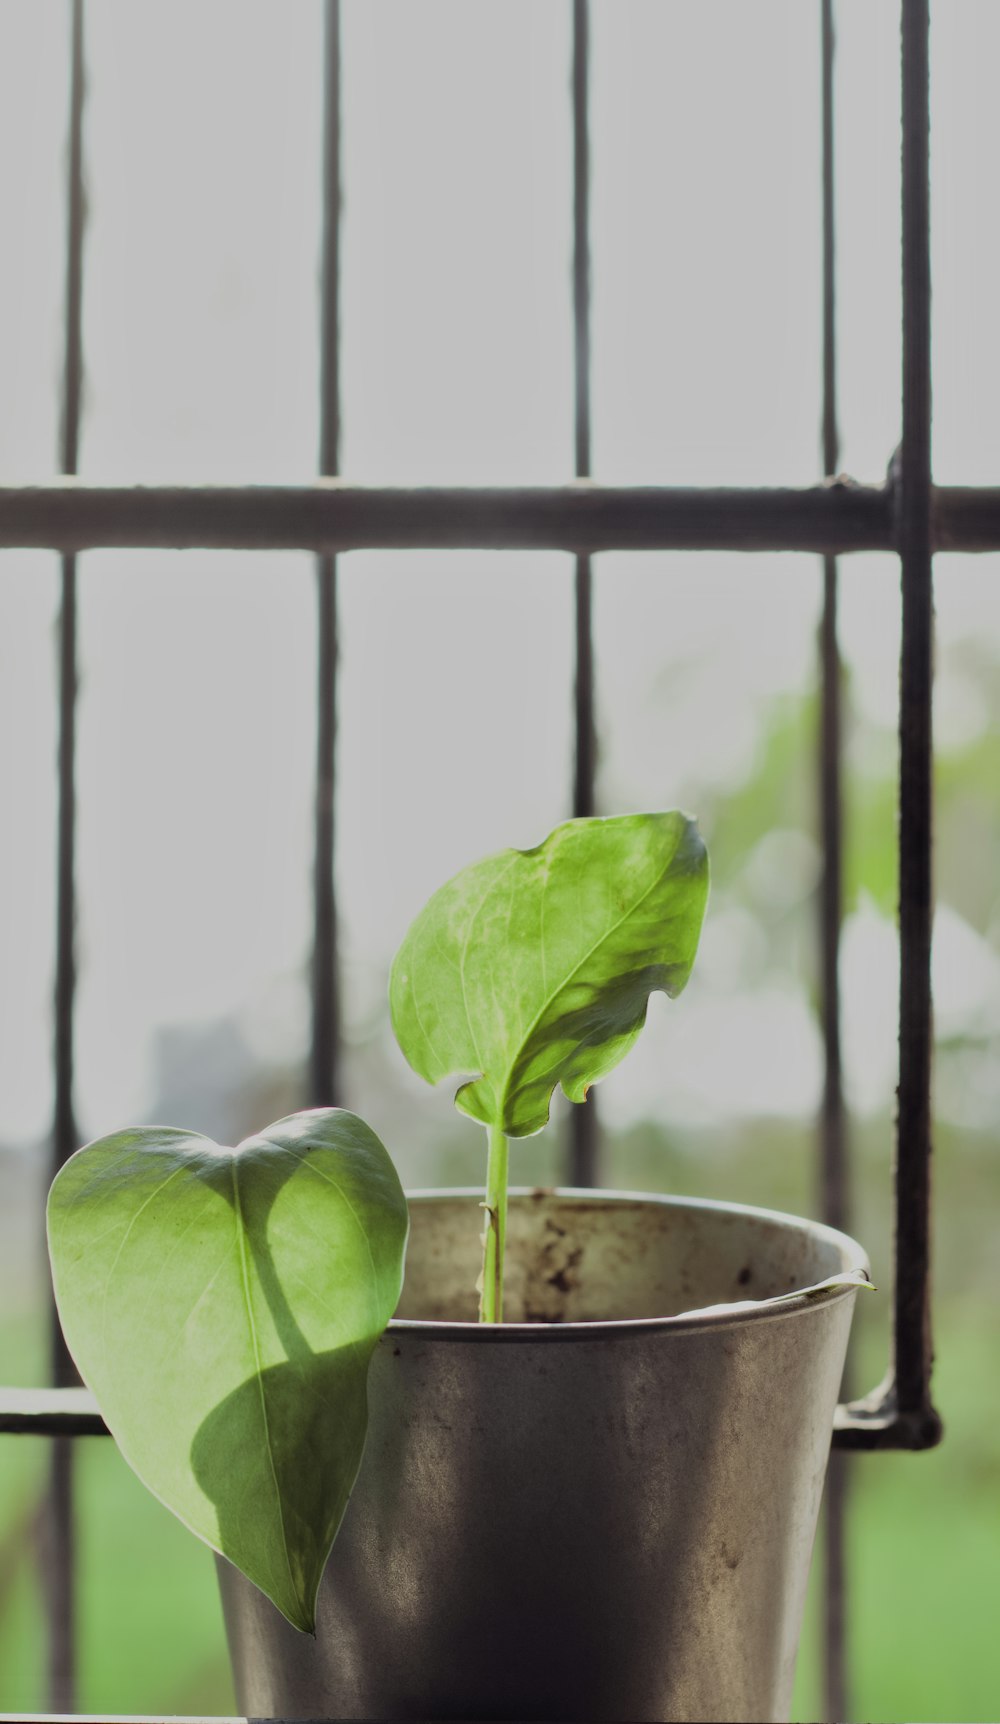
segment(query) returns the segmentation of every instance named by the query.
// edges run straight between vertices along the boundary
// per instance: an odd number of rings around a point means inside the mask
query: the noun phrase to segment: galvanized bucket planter
[[[867,1271],[865,1255],[853,1241],[820,1225],[746,1207],[607,1193],[535,1192],[511,1198],[505,1325],[476,1325],[476,1193],[425,1194],[413,1199],[405,1299],[373,1359],[370,1380],[371,1425],[362,1469],[321,1588],[317,1639],[302,1636],[227,1563],[218,1564],[239,1706],[245,1715],[400,1720],[765,1720],[787,1718],[806,1582],[855,1294],[850,1283],[808,1294],[829,1277]]]

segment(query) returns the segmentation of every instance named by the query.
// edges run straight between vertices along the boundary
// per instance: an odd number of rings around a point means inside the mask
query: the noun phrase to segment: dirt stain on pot
[[[566,1227],[561,1226],[553,1217],[547,1216],[537,1236],[531,1240],[531,1253],[527,1263],[523,1289],[524,1321],[557,1324],[571,1320],[570,1301],[579,1283],[579,1272],[584,1253],[584,1244],[574,1241]]]

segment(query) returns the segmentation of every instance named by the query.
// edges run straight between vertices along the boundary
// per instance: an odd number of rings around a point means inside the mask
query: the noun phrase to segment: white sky
[[[142,1117],[151,1103],[151,1037],[160,1025],[238,1015],[262,1058],[294,1058],[305,1049],[314,696],[312,559],[296,556],[96,553],[81,561],[79,1117],[91,1135]],[[320,5],[88,2],[85,476],[103,480],[305,480],[315,471],[321,64]],[[356,479],[548,482],[572,473],[569,5],[344,0],[343,471]],[[799,0],[595,3],[593,36],[594,468],[599,478],[669,483],[808,483],[818,475],[820,282],[818,6]],[[342,659],[338,868],[351,1030],[368,1022],[407,921],[442,878],[488,849],[538,841],[569,809],[571,560],[457,553],[341,559]],[[740,778],[770,701],[810,685],[819,587],[813,558],[606,557],[598,561],[596,617],[606,808],[668,805]],[[9,819],[0,868],[0,1142],[30,1141],[49,1124],[53,885],[55,558],[9,552],[0,562],[0,796]],[[986,0],[934,8],[935,465],[939,479],[996,483],[1000,386],[1000,247],[992,220],[1000,126],[991,80],[1000,56],[1000,8]],[[7,482],[51,475],[58,440],[68,8],[56,0],[0,0],[0,196],[7,263],[0,279],[0,474]],[[838,177],[842,466],[864,480],[880,479],[899,435],[898,7],[889,0],[838,0]],[[684,1003],[667,1009],[606,1091],[607,1118],[808,1111],[819,1093],[817,1034],[798,984],[765,971],[759,995],[728,974],[722,923]],[[893,933],[862,911],[845,947],[848,1077],[859,1106],[883,1105],[894,1079]],[[899,622],[893,559],[863,557],[844,566],[842,635],[863,712],[875,725],[893,724]],[[989,720],[947,675],[947,648],[973,633],[1000,648],[997,560],[939,559],[943,723],[961,735]],[[955,913],[942,931],[940,983],[952,1014],[980,1009],[988,951]]]

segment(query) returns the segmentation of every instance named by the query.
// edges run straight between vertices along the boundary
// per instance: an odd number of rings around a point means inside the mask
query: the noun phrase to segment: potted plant
[[[854,1242],[817,1225],[742,1207],[599,1192],[508,1191],[508,1143],[543,1127],[556,1083],[576,1102],[619,1061],[641,1031],[651,990],[679,993],[691,972],[707,894],[707,856],[693,822],[669,813],[565,823],[533,851],[508,851],[464,870],[435,895],[407,933],[393,966],[389,995],[396,1035],[409,1062],[430,1082],[465,1072],[456,1104],[488,1129],[486,1192],[403,1195],[387,1152],[367,1124],[341,1109],[296,1114],[231,1150],[183,1132],[155,1128],[123,1132],[81,1149],[58,1175],[49,1198],[49,1236],[57,1299],[68,1343],[125,1457],[155,1494],[217,1552],[239,1703],[245,1713],[291,1717],[538,1719],[779,1718],[787,1713],[805,1584],[853,1303],[868,1266]]]

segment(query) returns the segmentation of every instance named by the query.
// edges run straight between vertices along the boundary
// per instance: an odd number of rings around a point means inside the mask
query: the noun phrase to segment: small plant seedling
[[[364,1121],[341,1109],[319,1109],[292,1115],[230,1150],[198,1135],[157,1127],[123,1131],[80,1149],[56,1176],[48,1200],[48,1233],[56,1299],[68,1346],[124,1457],[155,1496],[261,1589],[296,1628],[313,1632],[318,1586],[361,1461],[366,1428],[369,1359],[399,1300],[408,1223],[405,1199],[388,1153]],[[678,812],[566,823],[534,850],[505,852],[466,869],[437,893],[411,926],[393,966],[389,996],[396,1033],[408,1061],[430,1082],[465,1072],[457,1106],[486,1126],[489,1137],[481,1317],[501,1320],[509,1141],[543,1128],[557,1082],[574,1102],[618,1063],[641,1031],[651,990],[677,994],[688,981],[709,887],[706,852],[694,824]]]
[[[687,982],[696,953],[708,892],[708,856],[695,824],[680,812],[667,812],[565,822],[534,850],[508,850],[465,868],[437,892],[414,920],[395,959],[390,980],[390,1006],[396,1038],[410,1065],[430,1083],[470,1072],[454,1097],[458,1108],[488,1128],[488,1147],[480,1315],[483,1321],[502,1321],[509,1139],[533,1135],[547,1124],[552,1094],[558,1083],[572,1102],[583,1102],[590,1086],[617,1066],[642,1031],[652,990],[676,996]]]

